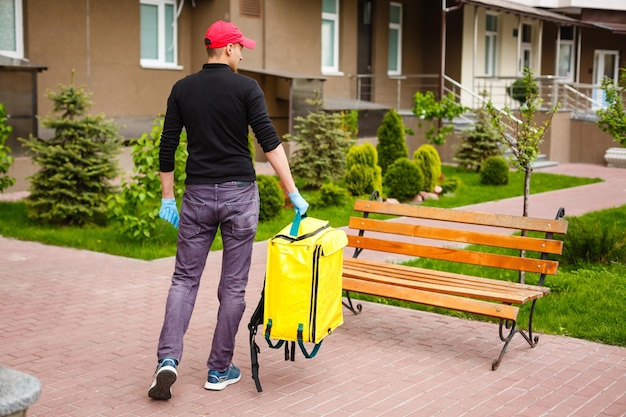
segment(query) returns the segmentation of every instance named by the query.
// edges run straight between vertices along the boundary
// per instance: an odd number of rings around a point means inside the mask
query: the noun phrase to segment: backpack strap
[[[258,330],[258,326],[263,324],[264,306],[264,288],[261,294],[261,298],[248,324],[251,360],[251,365],[252,377],[254,381],[258,392],[262,392],[262,389],[259,377],[259,370],[258,355],[260,352],[260,348],[255,340],[255,336]]]
[[[315,345],[312,351],[309,353],[304,345],[303,338],[303,325],[299,323],[297,336],[298,344],[303,354],[307,359],[314,358],[319,350],[323,341],[323,340],[316,344]]]

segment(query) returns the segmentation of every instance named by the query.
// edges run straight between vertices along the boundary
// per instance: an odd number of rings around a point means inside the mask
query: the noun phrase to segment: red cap
[[[256,42],[243,36],[242,32],[238,29],[236,25],[230,22],[219,20],[212,24],[208,29],[205,36],[205,44],[207,48],[212,48],[212,49],[225,47],[230,43],[239,43],[248,49],[252,49],[256,46]]]

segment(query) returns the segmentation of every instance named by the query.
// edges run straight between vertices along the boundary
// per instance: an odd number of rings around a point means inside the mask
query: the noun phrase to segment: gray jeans
[[[188,185],[183,196],[178,236],[175,268],[167,299],[165,317],[158,344],[158,358],[172,357],[180,362],[183,349],[183,337],[188,328],[208,254],[219,226],[223,242],[222,270],[218,290],[219,308],[211,351],[207,363],[209,369],[223,371],[230,366],[234,350],[235,338],[245,307],[245,290],[247,285],[253,245],[258,223],[259,209],[259,195],[256,183],[232,182],[220,184],[200,185]]]

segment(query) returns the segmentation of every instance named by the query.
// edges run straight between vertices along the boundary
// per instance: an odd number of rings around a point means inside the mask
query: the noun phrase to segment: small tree
[[[378,143],[376,147],[378,155],[378,165],[381,167],[383,176],[387,168],[398,159],[403,158],[408,158],[408,148],[406,144],[406,131],[402,119],[395,109],[390,109],[384,116],[381,126],[377,130]]]
[[[306,101],[310,104],[315,105],[316,109],[305,117],[298,116],[294,119],[297,124],[293,127],[297,133],[284,135],[284,140],[297,142],[298,146],[290,162],[293,174],[299,177],[308,185],[319,188],[328,180],[334,181],[338,180],[344,175],[346,167],[346,153],[355,140],[351,134],[352,130],[346,126],[344,116],[340,113],[321,111],[322,100],[316,99]]]
[[[48,140],[43,140],[32,135],[27,139],[20,138],[25,147],[31,151],[34,163],[40,166],[40,170],[30,178],[30,195],[24,200],[29,217],[45,223],[83,225],[91,223],[104,223],[106,219],[107,199],[114,189],[111,181],[116,178],[118,171],[116,156],[119,152],[121,145],[119,127],[102,115],[93,116],[86,114],[91,105],[90,94],[82,87],[73,86],[73,72],[70,86],[59,85],[60,92],[47,91],[46,96],[53,101],[53,112],[58,115],[49,115],[42,120],[42,126],[54,130],[54,137]]]
[[[486,159],[491,156],[499,156],[503,154],[502,145],[502,137],[491,122],[490,116],[485,105],[473,111],[477,120],[473,128],[465,132],[453,159],[462,167],[468,169],[474,169],[478,172]]]
[[[539,146],[543,141],[544,136],[551,123],[554,114],[558,108],[558,104],[548,110],[546,119],[543,123],[537,124],[535,118],[540,109],[543,101],[538,95],[537,82],[531,69],[526,69],[523,79],[527,87],[528,94],[526,104],[520,108],[520,122],[513,122],[513,135],[507,134],[507,125],[502,119],[503,115],[494,107],[492,103],[488,102],[487,107],[493,125],[505,143],[509,145],[513,155],[512,160],[513,165],[520,171],[525,173],[524,190],[523,216],[528,216],[528,208],[530,192],[530,180],[533,168],[532,164],[537,158],[540,151]],[[502,113],[509,120],[516,120],[509,108],[505,108]]]
[[[8,175],[8,171],[15,159],[10,155],[11,151],[10,147],[5,144],[12,131],[12,127],[7,124],[8,118],[6,110],[3,104],[0,102],[0,193],[15,184],[15,178],[13,178]]]
[[[612,80],[605,78],[601,81],[601,85],[604,92],[606,101],[608,104],[607,108],[597,110],[598,124],[601,130],[611,135],[622,147],[626,147],[626,67],[620,69],[619,83],[615,84]]]
[[[530,192],[530,181],[533,168],[532,163],[536,160],[539,153],[539,147],[547,130],[551,124],[552,118],[558,107],[558,103],[547,111],[547,118],[542,124],[536,124],[535,117],[540,109],[543,101],[538,94],[537,82],[531,69],[525,69],[525,74],[523,78],[528,93],[525,105],[520,107],[520,121],[514,123],[514,136],[507,134],[507,126],[502,119],[502,115],[489,101],[487,106],[493,125],[503,139],[510,147],[513,154],[512,163],[520,172],[525,172],[523,200],[523,216],[528,216],[528,211]],[[516,120],[509,108],[504,108],[503,114],[510,120]],[[520,282],[524,283],[524,274],[520,271]],[[523,230],[522,235],[526,235],[527,231]],[[522,250],[521,257],[526,256]]]
[[[454,118],[460,115],[468,109],[457,102],[453,93],[447,93],[440,101],[436,100],[435,96],[430,90],[425,93],[415,92],[413,99],[413,113],[421,120],[426,120],[431,122],[436,121],[437,124],[432,124],[426,133],[426,137],[429,142],[435,145],[441,145],[445,143],[447,136],[453,132],[454,126],[450,124],[443,125],[444,120],[452,122]]]

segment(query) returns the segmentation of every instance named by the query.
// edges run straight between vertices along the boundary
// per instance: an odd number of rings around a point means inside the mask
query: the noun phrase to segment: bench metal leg
[[[522,329],[517,329],[516,325],[516,321],[500,320],[499,327],[499,331],[500,339],[505,343],[498,358],[492,362],[492,370],[496,371],[504,355],[509,343],[517,332],[521,335],[533,349],[538,343],[539,339],[538,335],[533,337],[532,324],[533,316],[536,300],[533,300],[529,316],[529,323],[527,332]],[[504,335],[503,327],[510,329],[506,338]]]
[[[346,290],[346,295],[347,303],[344,301],[342,301],[342,304],[351,311],[355,315],[359,314],[362,310],[362,306],[360,303],[355,306],[357,307],[354,306],[351,298],[350,297],[350,293]]]

